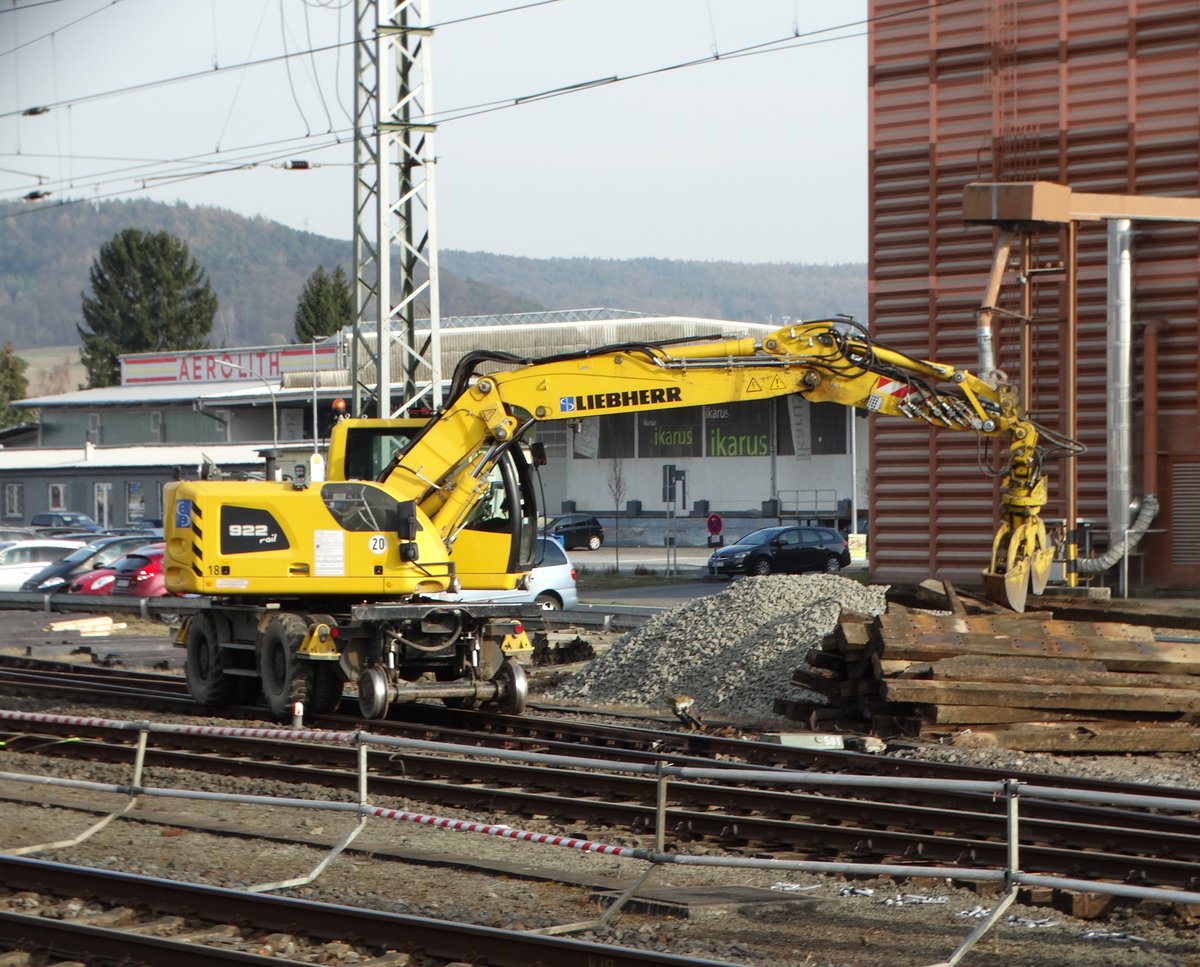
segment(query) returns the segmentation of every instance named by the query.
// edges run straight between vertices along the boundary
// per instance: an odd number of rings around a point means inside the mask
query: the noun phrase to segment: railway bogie
[[[347,683],[356,687],[361,714],[370,719],[384,718],[393,703],[432,699],[457,707],[486,707],[510,714],[521,714],[526,706],[527,686],[522,662],[528,662],[533,650],[521,619],[536,618],[536,607],[514,619],[512,606],[473,606],[468,610],[444,603],[351,605],[274,602],[254,605],[219,602],[186,618],[174,641],[186,651],[185,669],[189,690],[195,700],[212,709],[255,702],[261,696],[272,716],[283,721],[301,710],[318,714],[334,710],[342,701]]]

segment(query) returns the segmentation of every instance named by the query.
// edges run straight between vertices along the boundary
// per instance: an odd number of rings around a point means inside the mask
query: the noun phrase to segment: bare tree
[[[621,508],[626,492],[626,482],[623,472],[623,461],[619,457],[612,461],[607,482],[608,491],[613,500],[615,508],[615,532],[614,537],[615,569],[619,574],[620,520]]]

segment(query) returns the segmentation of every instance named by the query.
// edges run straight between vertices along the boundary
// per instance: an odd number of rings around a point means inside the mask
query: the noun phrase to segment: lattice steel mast
[[[429,45],[433,30],[428,25],[430,0],[358,0],[356,11],[355,82],[354,218],[355,314],[350,353],[353,415],[393,415],[420,400],[435,407],[441,404],[440,315],[434,209],[435,127],[432,123],[432,93]],[[404,381],[398,401],[394,405],[392,363],[398,355]],[[429,337],[418,346],[418,308],[428,312]],[[423,368],[430,378],[428,389],[418,390],[418,374]],[[395,278],[391,261],[398,256]]]

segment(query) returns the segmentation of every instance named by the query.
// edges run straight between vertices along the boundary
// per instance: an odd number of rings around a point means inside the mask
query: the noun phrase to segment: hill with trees
[[[0,204],[0,345],[10,343],[15,349],[78,345],[82,295],[88,288],[88,272],[102,245],[130,226],[145,232],[165,231],[185,241],[193,258],[208,275],[219,304],[210,341],[217,346],[275,345],[292,341],[297,304],[306,281],[320,265],[331,272],[340,264],[352,278],[352,243],[293,229],[262,218],[249,218],[223,209],[139,200],[110,200],[35,208],[21,202]],[[866,265],[741,264],[729,262],[684,262],[659,259],[539,259],[443,250],[440,254],[442,315],[472,315],[603,306],[613,308],[764,322],[846,313],[866,318]]]
[[[792,263],[747,264],[722,261],[683,261],[649,258],[623,260],[586,258],[538,259],[473,252],[450,251],[443,254],[442,263],[460,277],[502,287],[552,308],[603,307],[748,322],[780,323],[785,319],[818,319],[846,313],[865,323],[867,307],[866,265],[862,263],[823,265]]]

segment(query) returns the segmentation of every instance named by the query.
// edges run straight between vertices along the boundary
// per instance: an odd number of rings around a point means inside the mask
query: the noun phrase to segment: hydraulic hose
[[[1143,495],[1141,507],[1133,524],[1125,533],[1124,537],[1112,546],[1103,554],[1093,558],[1083,559],[1077,562],[1077,570],[1079,574],[1090,575],[1099,574],[1116,564],[1123,556],[1134,549],[1158,513],[1159,503],[1155,494]]]

